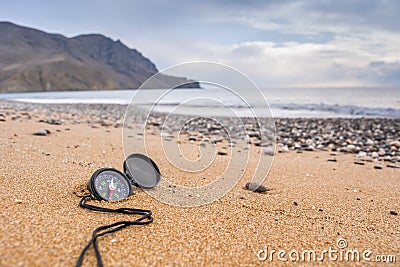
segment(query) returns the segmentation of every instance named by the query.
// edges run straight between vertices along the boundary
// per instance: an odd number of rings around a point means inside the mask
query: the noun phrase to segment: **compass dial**
[[[118,171],[114,169],[100,169],[93,174],[91,181],[91,187],[95,197],[103,200],[110,201],[114,201],[129,197],[132,193],[132,187],[128,179],[125,175]]]

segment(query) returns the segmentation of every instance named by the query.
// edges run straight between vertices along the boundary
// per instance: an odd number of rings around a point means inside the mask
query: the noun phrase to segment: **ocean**
[[[319,118],[342,117],[348,118],[357,117],[369,117],[400,118],[400,87],[334,88],[265,88],[261,89],[262,94],[258,91],[242,89],[236,89],[236,94],[224,89],[211,87],[202,89],[181,89],[171,90],[161,89],[131,90],[93,91],[40,92],[34,93],[22,93],[0,94],[0,99],[32,103],[59,104],[117,104],[126,105],[130,103],[133,97],[135,104],[146,106],[153,106],[154,110],[166,112],[174,112],[186,114],[212,115],[219,114],[223,115],[227,111],[243,117],[250,116],[254,112],[263,116],[286,117]],[[265,112],[269,105],[270,111]]]

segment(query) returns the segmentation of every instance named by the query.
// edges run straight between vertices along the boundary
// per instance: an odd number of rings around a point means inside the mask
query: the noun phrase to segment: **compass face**
[[[114,201],[129,197],[131,195],[132,189],[129,181],[123,174],[116,170],[108,169],[100,171],[97,175],[93,177],[92,181],[97,196],[104,200],[109,201],[113,200]]]

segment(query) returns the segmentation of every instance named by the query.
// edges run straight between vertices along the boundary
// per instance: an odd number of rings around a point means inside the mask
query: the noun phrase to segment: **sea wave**
[[[296,110],[317,111],[315,112],[321,111],[335,114],[340,115],[362,116],[371,117],[383,117],[400,118],[400,109],[390,108],[385,108],[367,107],[348,105],[340,105],[336,104],[332,105],[326,104],[307,104],[285,103],[281,103],[279,104],[271,104],[271,109],[292,110]]]

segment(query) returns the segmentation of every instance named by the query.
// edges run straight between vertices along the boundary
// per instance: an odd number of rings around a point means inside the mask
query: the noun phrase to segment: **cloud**
[[[400,59],[400,26],[398,18],[400,11],[400,0],[349,0],[345,1],[329,0],[273,0],[265,1],[249,0],[231,1],[223,0],[185,1],[140,1],[118,0],[111,3],[104,0],[93,0],[83,1],[72,0],[59,2],[45,1],[36,4],[31,1],[13,1],[4,4],[0,12],[0,16],[30,26],[52,32],[60,32],[69,36],[91,32],[98,32],[119,40],[131,47],[136,48],[155,63],[160,69],[187,61],[198,60],[216,61],[233,66],[244,72],[262,86],[266,85],[327,86],[400,84],[398,77],[398,66]]]
[[[375,79],[380,81],[383,83],[396,84],[400,84],[400,63],[399,61],[393,62],[388,63],[383,61],[374,61],[369,64],[369,75],[372,75]]]

